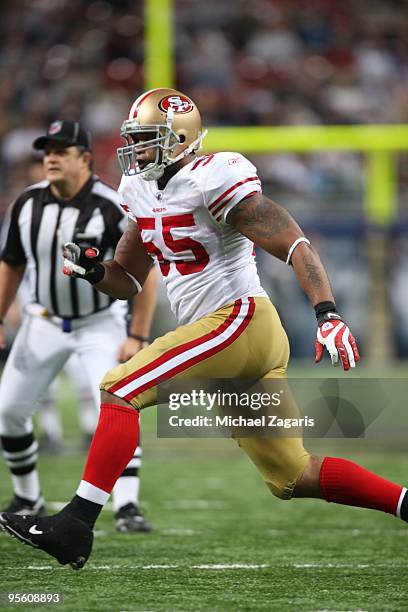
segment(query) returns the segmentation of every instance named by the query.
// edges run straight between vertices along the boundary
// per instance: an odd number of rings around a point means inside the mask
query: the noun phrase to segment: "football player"
[[[101,412],[82,480],[72,501],[57,515],[38,519],[3,513],[0,517],[0,525],[19,539],[45,551],[60,562],[78,569],[84,565],[91,552],[94,524],[114,485],[133,453],[139,438],[139,411],[156,403],[157,383],[174,378],[241,378],[246,379],[285,378],[289,354],[288,340],[277,313],[260,284],[253,254],[253,242],[292,267],[316,314],[317,321],[316,362],[321,360],[324,349],[329,352],[333,365],[341,364],[344,370],[354,368],[359,359],[358,348],[349,328],[337,311],[329,281],[318,255],[298,225],[285,209],[263,195],[255,167],[239,153],[224,152],[196,157],[203,135],[200,115],[196,105],[188,96],[176,90],[162,88],[146,92],[134,101],[120,132],[127,143],[117,151],[124,177],[119,188],[123,207],[129,215],[128,227],[118,245],[113,260],[96,264],[75,244],[67,244],[65,250],[65,269],[90,283],[100,291],[116,298],[127,298],[140,290],[155,259],[159,263],[173,311],[180,322],[178,327],[106,374],[101,385]],[[330,502],[380,510],[408,520],[408,502],[405,488],[384,479],[350,461],[340,458],[315,456],[306,451],[300,437],[237,438],[239,445],[255,464],[272,493],[283,500],[299,497],[322,498]]]

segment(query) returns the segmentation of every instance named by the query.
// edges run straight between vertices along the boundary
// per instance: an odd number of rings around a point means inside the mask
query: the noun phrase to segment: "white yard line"
[[[301,564],[300,563],[296,563],[290,565],[296,569],[329,569],[334,568],[338,569],[343,568],[349,568],[364,569],[376,567],[387,567],[394,566],[394,564],[378,564],[356,563],[305,563]]]
[[[193,565],[163,564],[129,565],[125,564],[103,565],[99,565],[92,563],[88,563],[85,568],[89,571],[112,571],[135,570],[172,570],[177,569],[186,570],[209,570],[213,571],[236,570],[258,570],[274,567],[270,564],[234,563],[228,564],[199,564]],[[386,568],[391,569],[400,569],[408,567],[408,563],[302,563],[296,563],[292,564],[285,564],[287,567],[297,569],[352,569],[365,570],[369,568],[374,569]],[[53,565],[27,565],[19,568],[19,571],[25,570],[36,571],[44,571],[67,570],[69,566]],[[14,566],[2,567],[2,569],[12,571],[17,568]]]
[[[193,569],[203,569],[216,570],[237,569],[264,569],[270,566],[267,564],[262,564],[258,565],[252,564],[201,564],[199,565],[194,565],[190,567]]]
[[[287,530],[279,529],[272,529],[272,528],[266,530],[266,533],[273,536],[279,536],[284,534],[287,533]]]
[[[154,569],[175,569],[179,567],[178,565],[164,565],[156,564],[153,564],[149,565],[141,566],[141,569],[147,570]]]
[[[253,570],[260,569],[264,569],[271,566],[267,564],[249,564],[245,563],[223,564],[203,564],[186,566],[174,564],[159,564],[137,565],[121,565],[117,564],[113,565],[97,565],[90,562],[85,568],[92,571],[112,571],[135,570],[151,570],[184,569],[207,570],[228,570],[249,569]],[[57,569],[61,570],[66,569],[61,566],[47,565],[30,565],[25,567],[21,567],[20,570],[45,571],[55,570]],[[6,570],[12,570],[16,567],[7,567]]]
[[[190,536],[195,535],[195,531],[193,529],[183,528],[169,528],[161,531],[162,535],[173,536]]]

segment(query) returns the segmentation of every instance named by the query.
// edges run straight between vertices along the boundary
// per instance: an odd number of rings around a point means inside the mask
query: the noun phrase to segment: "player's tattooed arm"
[[[290,249],[297,239],[304,236],[302,230],[293,218],[283,207],[261,194],[258,193],[240,202],[227,214],[227,222],[248,238],[272,255],[285,262]],[[327,275],[319,256],[313,247],[302,241],[294,250],[291,259],[291,263],[301,286],[313,305],[323,301],[334,301],[333,295]]]
[[[135,282],[132,278],[136,280],[139,285],[142,287],[146,279],[153,264],[152,260],[146,251],[141,240],[138,228],[136,223],[129,219],[127,228],[118,243],[115,252],[113,260],[102,262],[105,269],[105,274],[102,280],[94,285],[98,290],[119,299],[127,299],[133,296],[137,291]]]

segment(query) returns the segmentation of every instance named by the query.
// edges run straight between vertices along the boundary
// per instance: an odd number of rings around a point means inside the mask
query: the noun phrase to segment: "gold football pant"
[[[157,404],[157,383],[178,377],[199,379],[232,378],[252,379],[273,378],[285,378],[289,352],[288,340],[276,310],[268,298],[241,298],[232,304],[227,305],[195,322],[181,326],[154,341],[151,345],[138,353],[128,361],[115,367],[106,374],[101,384],[101,389],[126,400],[138,410]],[[237,442],[258,468],[265,482],[273,494],[283,499],[290,499],[296,483],[308,461],[309,455],[304,448],[300,437],[266,437],[262,438],[236,438]],[[295,405],[290,410],[297,411]]]

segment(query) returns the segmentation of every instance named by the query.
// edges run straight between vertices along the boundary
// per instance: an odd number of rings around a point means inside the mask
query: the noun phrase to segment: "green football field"
[[[60,593],[63,598],[60,610],[159,611],[179,610],[184,611],[265,610],[324,611],[368,610],[385,611],[407,610],[408,568],[408,525],[390,516],[372,511],[341,507],[316,500],[281,501],[273,498],[248,460],[232,441],[221,439],[156,439],[155,414],[153,410],[142,417],[144,460],[142,471],[142,507],[155,530],[150,534],[119,535],[113,529],[113,512],[108,507],[98,520],[93,556],[81,572],[61,566],[42,552],[21,545],[4,534],[0,534],[0,591],[4,594],[0,609],[47,610],[54,606],[7,606],[4,597],[7,592]],[[39,466],[45,495],[51,510],[72,496],[80,478],[85,456],[76,450],[78,437],[69,385],[64,385],[61,396],[67,452],[57,456],[42,456]],[[309,440],[307,446],[312,450],[348,457],[397,482],[406,483],[408,464],[403,445],[375,444],[362,440]],[[1,498],[7,500],[11,492],[6,469],[0,464]]]

